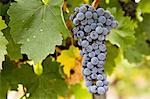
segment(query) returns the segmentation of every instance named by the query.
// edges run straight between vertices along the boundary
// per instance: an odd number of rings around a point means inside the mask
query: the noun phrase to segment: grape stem
[[[56,52],[61,53],[61,49],[57,47],[55,48]]]
[[[98,6],[100,2],[100,0],[94,0],[92,4],[92,6],[96,9]]]
[[[99,95],[95,94],[93,94],[92,97],[92,99],[106,99],[106,94]]]

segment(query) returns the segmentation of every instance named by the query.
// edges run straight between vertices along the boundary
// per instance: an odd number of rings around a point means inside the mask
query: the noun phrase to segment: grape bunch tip
[[[107,51],[105,43],[106,36],[108,35],[111,29],[117,27],[118,23],[115,19],[113,15],[107,10],[102,9],[104,8],[99,8],[95,10],[94,7],[91,6],[87,4],[84,4],[79,7],[77,7],[74,9],[74,13],[70,15],[70,20],[72,20],[74,27],[72,30],[74,34],[74,39],[78,41],[78,45],[82,47],[82,49],[80,53],[83,58],[82,67],[83,65],[83,70],[82,70],[84,77],[85,81],[85,85],[87,86],[90,93],[97,94],[105,94],[108,90],[108,84],[107,77],[104,72],[104,66],[106,58]]]

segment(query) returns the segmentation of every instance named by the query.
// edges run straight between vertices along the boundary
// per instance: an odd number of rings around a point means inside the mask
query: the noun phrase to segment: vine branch
[[[98,6],[100,2],[100,0],[94,0],[92,4],[92,6],[96,9]]]

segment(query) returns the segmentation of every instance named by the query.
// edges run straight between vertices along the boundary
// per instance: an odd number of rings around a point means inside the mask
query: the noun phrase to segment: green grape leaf
[[[143,28],[138,28],[138,32],[144,32],[145,34],[148,38],[146,38],[150,40],[150,27],[149,29],[150,23],[150,14],[144,14],[143,16],[143,20],[141,23],[140,22],[138,27],[142,27]]]
[[[122,50],[129,46],[132,46],[130,45],[134,44],[135,39],[134,32],[135,34],[134,28],[137,27],[137,23],[130,19],[131,18],[126,16],[125,18],[123,11],[121,10],[117,11],[117,9],[115,8],[111,8],[113,9],[109,9],[114,16],[118,22],[118,27],[114,29],[112,29],[110,33],[107,37],[106,39],[110,41],[111,43],[116,45],[122,49]]]
[[[138,5],[137,9],[139,9],[144,13],[150,13],[150,1],[148,0],[141,0]]]
[[[143,17],[144,20],[138,24],[138,28],[136,30],[135,37],[136,35],[136,40],[134,45],[125,50],[124,54],[125,58],[127,58],[130,63],[140,63],[142,60],[144,55],[150,55],[150,46],[148,42],[146,41],[149,40],[150,40],[150,31],[149,27],[150,23],[150,14],[144,14]]]
[[[42,99],[43,97],[46,99],[57,99],[58,94],[59,95],[64,96],[66,92],[67,88],[67,86],[65,82],[62,78],[59,72],[59,70],[60,64],[56,62],[52,62],[51,58],[49,57],[43,61],[43,73],[40,75],[36,75],[33,70],[33,67],[27,64],[24,64],[19,67],[19,68],[11,61],[7,58],[3,65],[4,67],[4,68],[0,74],[1,78],[1,84],[2,89],[0,89],[0,92],[5,90],[5,92],[7,92],[8,88],[15,89],[16,89],[15,86],[18,86],[16,85],[20,84],[24,85],[27,89],[27,93],[31,93],[30,94],[29,98],[32,99]],[[9,86],[5,85],[3,88],[4,81],[9,83]],[[4,93],[3,92],[1,96],[6,96],[6,93]],[[6,80],[3,80],[4,79]]]
[[[129,48],[131,47],[127,48],[124,52],[124,56],[127,60],[128,59],[129,62],[132,63],[137,63],[141,62],[142,58],[142,54],[138,52],[136,48],[134,47]]]
[[[74,93],[72,93],[75,98],[76,99],[91,99],[92,97],[92,96],[88,91],[88,90],[84,85],[80,84],[76,84],[76,85],[71,86],[71,91]]]
[[[101,0],[100,4],[99,2],[100,7],[102,7],[106,9],[106,8],[111,7],[109,8],[116,7],[117,9],[121,9],[121,8],[120,4],[118,0]]]
[[[4,21],[3,21],[1,16],[0,15],[0,69],[2,69],[2,62],[4,59],[4,55],[7,54],[6,47],[7,43],[8,43],[5,37],[4,37],[2,32],[1,31],[2,30],[7,27]]]
[[[14,63],[10,61],[8,57],[5,57],[5,61],[3,63],[3,69],[0,73],[0,95],[1,99],[6,99],[8,90],[11,89],[16,89],[17,84],[14,76],[14,79],[12,75],[15,71],[16,66],[17,65],[13,64]]]
[[[15,60],[22,59],[21,48],[20,50],[21,45],[19,44],[17,44],[13,41],[9,41],[9,43],[7,45],[7,50],[8,56],[12,59],[10,60]]]
[[[104,66],[105,70],[108,75],[111,75],[115,66],[116,66],[115,61],[115,60],[119,55],[119,51],[118,47],[113,45],[109,43],[107,43],[107,53],[106,62]]]
[[[10,29],[9,28],[5,28],[7,29],[3,30],[4,35],[6,38],[8,42],[7,46],[6,44],[7,48],[7,53],[11,60],[17,60],[22,59],[21,48],[21,44],[16,44],[11,36],[10,31]]]
[[[10,5],[10,3],[6,4],[3,4],[1,1],[0,3],[0,16],[4,16],[7,15],[7,11]]]
[[[11,33],[12,37],[18,44],[22,44],[21,49],[22,53],[24,53],[28,54],[29,58],[34,60],[35,63],[43,59],[50,53],[54,53],[56,44],[57,45],[61,45],[62,43],[62,34],[65,39],[68,35],[68,30],[65,25],[64,23],[64,19],[63,19],[61,7],[63,3],[63,0],[50,0],[47,5],[44,5],[42,1],[43,0],[27,0],[29,1],[23,0],[17,0],[17,3],[13,3],[10,7],[8,11],[8,13],[10,17],[10,21],[9,25],[11,29]]]

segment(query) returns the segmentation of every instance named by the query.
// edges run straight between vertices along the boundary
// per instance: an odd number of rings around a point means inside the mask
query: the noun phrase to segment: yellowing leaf
[[[65,74],[69,77],[70,77],[70,69],[74,67],[75,66],[75,62],[76,58],[80,58],[81,56],[80,57],[80,52],[78,48],[74,46],[70,46],[69,50],[64,50],[62,51],[60,56],[58,56],[57,61],[61,63],[61,65],[64,65],[63,69]]]
[[[66,82],[71,85],[79,84],[83,79],[82,70],[82,62],[81,64],[82,59],[76,59],[75,66],[70,70],[71,72],[70,73],[70,77],[68,77],[70,78],[66,77]]]

